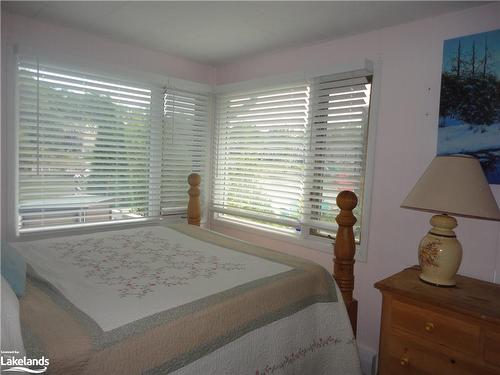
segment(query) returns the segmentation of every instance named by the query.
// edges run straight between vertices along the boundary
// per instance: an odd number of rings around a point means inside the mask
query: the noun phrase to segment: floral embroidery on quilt
[[[113,234],[103,238],[87,238],[72,242],[56,242],[51,247],[75,266],[83,270],[86,277],[101,284],[116,287],[120,297],[142,297],[154,291],[158,287],[170,287],[182,285],[188,285],[191,281],[201,278],[210,279],[221,273],[245,269],[245,265],[240,263],[224,262],[217,256],[205,256],[202,251],[183,248],[179,243],[171,243],[168,239],[157,236],[150,230],[142,230],[133,234]]]
[[[296,361],[300,360],[312,353],[317,351],[324,347],[332,345],[336,345],[342,342],[342,339],[331,336],[321,337],[318,340],[314,339],[312,343],[308,346],[300,347],[295,351],[287,355],[279,362],[271,365],[267,365],[262,369],[257,369],[255,373],[257,375],[270,375],[279,372],[284,371],[287,367],[291,365]],[[354,344],[354,340],[352,339],[345,342],[347,344]]]

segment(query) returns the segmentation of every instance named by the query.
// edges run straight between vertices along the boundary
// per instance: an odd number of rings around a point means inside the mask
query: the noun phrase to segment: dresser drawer
[[[500,375],[500,285],[458,275],[454,276],[457,283],[455,288],[440,288],[421,282],[419,278],[420,269],[413,266],[374,284],[383,293],[379,355],[379,375],[400,374],[465,375],[465,374],[484,375],[491,374]]]
[[[480,326],[476,325],[439,313],[394,300],[392,307],[392,324],[393,328],[400,329],[415,334],[432,342],[473,355],[480,355]]]
[[[389,336],[388,349],[388,355],[385,361],[387,362],[384,366],[387,371],[383,371],[383,375],[390,374],[420,374],[439,375],[443,374],[462,375],[491,375],[499,373],[485,368],[479,364],[472,362],[472,358],[468,358],[457,353],[456,355],[439,352],[418,344],[410,336],[393,334]]]

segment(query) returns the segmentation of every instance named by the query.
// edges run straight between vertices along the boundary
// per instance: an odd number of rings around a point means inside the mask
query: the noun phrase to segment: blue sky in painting
[[[443,56],[443,71],[450,72],[454,65],[458,46],[460,40],[461,46],[461,54],[463,59],[468,60],[470,57],[472,49],[473,41],[475,41],[477,59],[481,59],[484,57],[485,41],[488,46],[490,63],[488,63],[489,71],[495,74],[500,80],[500,47],[500,30],[496,30],[487,32],[451,39],[444,41]]]

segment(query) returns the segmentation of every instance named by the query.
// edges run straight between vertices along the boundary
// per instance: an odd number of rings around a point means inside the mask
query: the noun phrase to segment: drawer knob
[[[406,357],[401,357],[400,361],[400,365],[404,367],[407,367],[409,364],[409,359]]]
[[[427,322],[425,325],[425,330],[430,333],[431,332],[433,332],[435,327],[434,328],[434,324],[430,322]]]

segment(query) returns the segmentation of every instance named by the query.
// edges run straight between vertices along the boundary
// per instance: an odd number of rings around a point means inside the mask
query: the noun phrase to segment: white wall
[[[325,66],[346,65],[367,58],[375,62],[375,79],[379,87],[374,87],[374,95],[379,95],[375,121],[377,128],[375,152],[375,164],[368,246],[368,262],[356,264],[356,296],[359,301],[358,343],[375,351],[378,347],[381,295],[373,286],[375,282],[417,262],[417,245],[429,227],[430,214],[401,209],[400,204],[436,154],[440,82],[443,40],[461,36],[500,28],[500,3],[467,10],[427,19],[342,39],[253,58],[217,68],[217,84],[226,84],[304,70],[319,70]],[[465,252],[459,273],[492,281],[496,270],[500,274],[500,223],[460,218],[457,233]],[[218,227],[226,233],[309,258],[331,270],[331,256],[308,249]],[[496,199],[500,202],[500,185],[492,185]]]
[[[117,42],[88,33],[54,25],[26,17],[2,12],[2,43],[18,44],[22,47],[28,47],[36,51],[42,51],[46,55],[64,55],[69,58],[73,57],[80,60],[90,61],[109,66],[115,66],[120,72],[124,68],[139,72],[145,72],[160,75],[174,77],[186,80],[209,84],[214,83],[215,71],[213,67],[163,53],[124,43]]]

